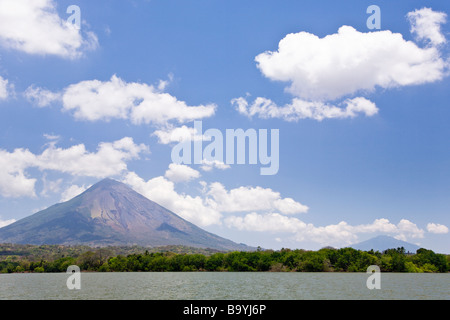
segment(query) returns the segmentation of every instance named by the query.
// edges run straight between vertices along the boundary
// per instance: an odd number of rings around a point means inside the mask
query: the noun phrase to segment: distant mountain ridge
[[[372,249],[375,251],[379,251],[381,252],[387,249],[398,248],[403,247],[407,253],[408,252],[415,253],[420,247],[414,244],[399,240],[389,236],[381,235],[370,239],[350,246],[355,249],[365,251],[369,251]]]
[[[225,250],[251,250],[244,244],[239,244],[206,231],[183,219],[174,213],[143,196],[121,182],[110,179],[104,179],[91,187],[81,194],[66,202],[57,204],[0,229],[0,243],[37,244],[59,244],[68,245],[83,244],[91,246],[111,246],[130,245],[153,246],[178,245]]]

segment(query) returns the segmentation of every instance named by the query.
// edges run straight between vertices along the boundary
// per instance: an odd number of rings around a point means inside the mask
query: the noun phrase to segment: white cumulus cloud
[[[126,170],[127,166],[126,161],[139,158],[140,153],[148,151],[148,147],[143,144],[138,145],[134,143],[133,139],[128,137],[112,142],[103,142],[98,145],[97,152],[88,152],[83,144],[76,145],[65,149],[52,146],[43,151],[43,153],[37,156],[34,165],[44,170],[54,170],[78,176],[85,176],[102,178],[118,174]]]
[[[55,101],[62,101],[63,111],[70,112],[77,119],[91,121],[108,121],[112,119],[128,119],[134,124],[150,123],[165,126],[170,126],[170,121],[175,121],[181,123],[212,116],[215,112],[216,104],[210,104],[195,106],[189,106],[184,102],[169,94],[162,91],[156,87],[144,83],[126,82],[114,74],[108,81],[92,80],[87,80],[72,84],[65,88],[60,92],[53,92],[33,86],[29,87],[25,93],[28,98],[35,101],[41,107],[46,106]],[[161,133],[160,141],[166,141],[171,138]]]
[[[186,165],[180,164],[170,163],[169,168],[165,173],[165,177],[172,181],[176,183],[179,182],[186,182],[200,177],[200,173],[196,170]]]
[[[0,149],[0,188],[0,195],[7,197],[19,197],[23,196],[34,197],[36,179],[29,176],[27,169],[32,168],[37,168],[42,171],[47,170],[51,170],[76,176],[83,176],[101,178],[120,174],[127,170],[127,162],[134,159],[138,159],[142,153],[148,153],[148,147],[143,144],[135,144],[132,138],[126,137],[113,142],[103,142],[99,144],[96,152],[89,152],[86,148],[84,144],[75,145],[68,148],[60,148],[55,146],[55,143],[50,143],[44,151],[40,154],[35,154],[26,149],[16,149],[12,152]]]
[[[9,95],[9,88],[10,86],[7,79],[4,79],[4,78],[0,76],[0,100],[6,99]]]
[[[57,3],[52,0],[0,0],[0,44],[7,48],[23,51],[29,54],[50,55],[54,55],[71,59],[80,57],[84,51],[94,49],[98,46],[97,36],[93,32],[89,31],[83,32],[83,28],[78,28],[59,16],[56,9]]]
[[[188,127],[185,124],[180,127],[174,127],[169,125],[161,129],[156,130],[152,135],[156,136],[158,138],[158,142],[162,144],[169,144],[174,142],[193,141],[207,140],[208,138],[198,132],[196,128]]]
[[[69,200],[80,194],[89,188],[90,187],[80,186],[73,184],[65,189],[61,194],[61,197],[60,202],[64,202]]]
[[[57,93],[38,87],[32,85],[32,86],[28,87],[24,93],[23,93],[26,99],[32,103],[39,107],[44,107],[48,106],[53,103],[53,102],[58,101],[61,99],[61,94]]]
[[[340,107],[318,101],[308,101],[298,98],[294,98],[291,103],[281,107],[277,105],[269,99],[260,97],[256,98],[254,102],[249,106],[247,100],[242,97],[241,98],[232,99],[232,103],[240,113],[249,117],[257,116],[264,119],[275,118],[279,118],[288,121],[297,121],[301,119],[312,119],[320,121],[327,118],[354,118],[359,114],[363,114],[367,116],[371,116],[377,113],[378,109],[374,103],[362,97],[345,100],[342,104],[346,107]]]
[[[288,35],[280,41],[278,50],[274,52],[264,52],[255,58],[262,73],[271,80],[291,82],[288,91],[298,97],[314,101],[333,100],[348,95],[363,91],[372,91],[377,87],[386,88],[427,83],[442,79],[447,66],[438,49],[434,47],[421,48],[411,41],[404,40],[402,35],[388,30],[372,32],[360,32],[349,26],[342,26],[337,33],[320,38],[314,34],[303,32]]]
[[[225,170],[231,168],[230,165],[227,164],[221,161],[214,159],[216,160],[211,160],[203,159],[200,168],[204,171],[212,171],[214,167],[215,168],[222,170]]]
[[[295,201],[291,198],[282,198],[280,193],[268,188],[243,186],[229,190],[227,190],[219,181],[209,184],[207,194],[214,202],[215,207],[220,211],[225,212],[239,212],[262,211],[267,211],[276,210],[284,214],[306,213],[309,208],[301,203]]]
[[[63,98],[63,106],[64,110],[73,112],[74,116],[79,119],[92,121],[101,120],[107,120],[115,118],[122,119],[130,119],[134,124],[147,123],[164,124],[171,120],[181,122],[185,122],[206,117],[210,117],[214,114],[216,106],[212,104],[196,106],[188,106],[185,102],[177,100],[175,97],[167,93],[161,92],[153,86],[142,83],[128,83],[113,75],[109,81],[102,81],[96,80],[84,81],[71,85],[64,90]]]
[[[7,220],[0,220],[0,228],[4,227],[17,221],[14,219],[9,219]]]
[[[162,176],[153,178],[147,181],[146,181],[133,172],[129,172],[125,177],[123,182],[129,185],[135,190],[153,201],[172,211],[183,218],[191,222],[200,226],[206,226],[216,224],[221,224],[222,213],[208,205],[206,200],[199,196],[193,196],[176,192],[174,183]]]
[[[14,197],[27,196],[32,197],[36,196],[34,188],[36,182],[36,178],[30,178],[24,170],[31,165],[36,159],[35,155],[28,150],[19,148],[11,152],[1,149],[0,150],[0,166],[3,170],[0,170],[0,195],[7,197]]]
[[[287,83],[286,91],[294,96],[292,102],[280,107],[268,98],[258,97],[250,103],[243,97],[233,99],[232,103],[240,113],[250,117],[255,116],[262,118],[278,118],[288,121],[297,121],[301,119],[314,119],[320,121],[326,118],[352,118],[358,115],[373,116],[379,111],[376,105],[363,96],[379,88],[386,89],[436,82],[448,75],[449,63],[438,45],[447,42],[439,26],[446,22],[446,14],[425,8],[408,13],[407,17],[411,25],[411,31],[420,39],[429,40],[429,46],[421,47],[413,41],[405,40],[401,34],[386,30],[367,32],[361,32],[350,26],[341,26],[336,33],[321,37],[305,31],[288,34],[279,42],[277,50],[260,53],[254,58],[262,74],[270,80]]]
[[[434,11],[430,8],[422,8],[408,13],[407,16],[411,24],[411,32],[416,34],[416,35],[419,40],[426,40],[430,41],[431,45],[438,45],[446,42],[445,36],[442,33],[441,28],[441,24],[445,23],[447,15],[443,12],[438,12]]]
[[[128,172],[124,177],[123,182],[129,185],[135,190],[155,202],[163,206],[191,222],[201,226],[216,225],[220,225],[225,214],[231,212],[254,212],[267,211],[275,209],[284,214],[292,214],[306,212],[308,208],[290,198],[282,198],[279,192],[259,187],[243,187],[227,190],[221,183],[215,182],[209,184],[203,181],[199,182],[202,187],[201,194],[196,196],[177,192],[174,181],[172,181],[167,177],[167,172],[171,172],[171,168],[168,169],[165,177],[161,176],[153,178],[147,181],[138,176],[135,172]]]
[[[427,231],[432,233],[439,234],[444,234],[448,233],[449,230],[447,226],[440,224],[432,223],[428,223],[426,229],[427,227]]]
[[[242,216],[230,216],[225,219],[225,223],[228,227],[240,230],[251,231],[275,233],[291,233],[293,239],[300,242],[305,240],[315,242],[322,245],[343,246],[349,245],[358,241],[358,234],[364,234],[379,233],[388,234],[398,239],[404,240],[422,238],[424,237],[424,231],[411,221],[404,219],[400,220],[398,224],[393,224],[387,219],[383,218],[374,220],[371,224],[351,225],[345,221],[340,221],[339,223],[322,226],[315,226],[310,223],[306,223],[295,217],[289,217],[279,213],[258,213],[252,212]]]
[[[253,212],[242,217],[238,216],[231,216],[226,218],[225,222],[229,227],[233,227],[239,230],[249,231],[270,232],[286,232],[293,233],[298,232],[301,230],[305,230],[307,226],[304,222],[296,218],[290,217],[285,216],[278,213],[274,213],[260,214]]]

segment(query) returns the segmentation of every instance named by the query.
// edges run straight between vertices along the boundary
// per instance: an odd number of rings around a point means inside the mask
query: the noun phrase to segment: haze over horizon
[[[239,243],[275,249],[284,248],[318,249],[324,246],[344,247],[383,234],[442,253],[450,254],[449,214],[450,148],[450,113],[448,23],[450,4],[440,1],[396,3],[380,0],[381,29],[368,29],[367,3],[355,0],[345,2],[325,1],[305,4],[297,1],[245,3],[233,0],[228,2],[139,0],[116,3],[80,0],[76,4],[80,11],[80,27],[66,24],[70,1],[28,1],[0,0],[0,210],[0,228],[57,203],[70,199],[105,177],[127,184],[141,194],[205,230]],[[261,163],[251,164],[248,155],[244,164],[210,161],[191,164],[172,163],[171,153],[173,146],[191,136],[205,148],[210,142],[202,135],[210,128],[226,136],[226,129],[279,130],[279,170],[274,175],[260,175]],[[202,121],[203,132],[195,132],[194,121]]]

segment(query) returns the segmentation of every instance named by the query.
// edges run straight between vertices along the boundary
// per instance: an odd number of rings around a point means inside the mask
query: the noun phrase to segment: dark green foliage
[[[448,256],[441,254],[437,254],[430,250],[422,248],[418,249],[416,254],[411,261],[418,266],[423,268],[426,265],[434,265],[439,272],[445,272],[450,271],[450,266],[448,260]]]
[[[208,258],[205,264],[205,268],[208,270],[213,271],[220,271],[222,267],[223,267],[225,254],[223,253],[215,253]]]
[[[182,247],[145,248],[141,247],[120,247],[92,248],[84,246],[55,246],[1,245],[0,250],[0,272],[4,273],[23,272],[66,272],[69,265],[78,265],[82,271],[116,272],[211,271],[231,271],[235,272],[260,271],[336,272],[366,272],[368,265],[378,265],[383,272],[445,272],[449,271],[450,260],[448,256],[425,249],[419,249],[416,254],[407,254],[403,248],[389,249],[381,253],[377,251],[363,251],[350,248],[335,249],[331,248],[324,248],[317,251],[282,249],[278,251],[271,250],[243,251],[219,252],[211,250]]]

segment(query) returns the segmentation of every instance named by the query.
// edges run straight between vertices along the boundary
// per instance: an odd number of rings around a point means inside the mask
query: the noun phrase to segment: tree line
[[[131,249],[122,248],[122,252],[132,252],[128,254],[113,254],[118,251],[110,248],[93,248],[81,250],[72,249],[60,254],[47,255],[48,259],[39,258],[35,256],[31,259],[25,255],[5,255],[0,246],[0,273],[27,272],[65,272],[70,265],[78,265],[82,271],[111,272],[144,272],[153,271],[157,272],[172,271],[233,271],[237,272],[252,271],[264,271],[333,272],[365,272],[370,265],[379,265],[381,272],[450,272],[450,255],[436,254],[431,250],[421,248],[414,254],[405,253],[404,248],[389,249],[382,252],[376,251],[363,251],[350,248],[325,248],[315,251],[296,249],[267,250],[247,251],[220,252],[208,251],[199,253],[193,248],[185,254],[186,248],[171,251],[166,248],[162,250],[137,248]],[[73,255],[65,255],[70,251]]]

